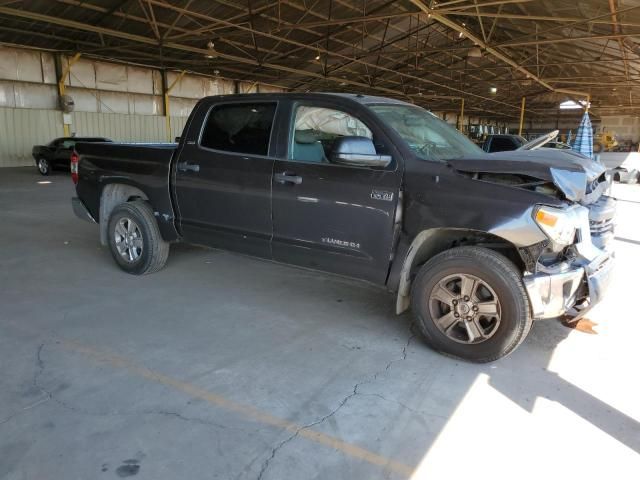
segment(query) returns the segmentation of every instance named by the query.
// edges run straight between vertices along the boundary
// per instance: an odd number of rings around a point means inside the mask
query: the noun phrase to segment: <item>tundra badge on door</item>
[[[393,192],[381,190],[378,190],[374,189],[371,193],[371,198],[375,200],[392,201],[393,199]]]
[[[336,239],[328,237],[324,237],[323,236],[322,241],[324,243],[357,249],[360,249],[360,243],[353,242]]]

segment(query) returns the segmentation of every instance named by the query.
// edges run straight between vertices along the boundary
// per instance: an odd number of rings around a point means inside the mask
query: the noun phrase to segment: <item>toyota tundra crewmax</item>
[[[231,250],[279,262],[356,278],[384,287],[395,294],[397,314],[410,308],[427,342],[438,351],[475,362],[493,361],[513,351],[526,337],[534,320],[561,317],[569,321],[578,319],[602,299],[611,275],[615,201],[605,194],[610,183],[603,166],[577,153],[543,148],[487,154],[454,129],[423,108],[397,100],[352,94],[293,93],[219,96],[200,99],[187,121],[182,135],[176,145],[132,145],[112,143],[77,143],[70,162],[78,196],[71,201],[77,216],[99,224],[101,243],[108,245],[117,265],[130,274],[152,273],[165,265],[171,243],[180,241]]]

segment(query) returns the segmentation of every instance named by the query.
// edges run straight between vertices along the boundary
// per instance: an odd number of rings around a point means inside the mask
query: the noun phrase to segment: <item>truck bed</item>
[[[100,221],[100,199],[104,188],[111,183],[124,184],[141,190],[155,208],[154,214],[158,217],[160,229],[168,236],[177,236],[173,216],[170,187],[171,162],[178,144],[86,143],[79,142],[75,148],[80,157],[79,172],[80,181],[77,186],[77,193],[95,220]]]

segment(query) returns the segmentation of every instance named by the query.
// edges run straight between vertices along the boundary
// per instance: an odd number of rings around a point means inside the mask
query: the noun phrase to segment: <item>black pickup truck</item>
[[[77,144],[71,161],[78,196],[71,201],[78,217],[99,223],[102,244],[108,245],[118,266],[132,274],[146,274],[164,267],[171,242],[181,241],[236,251],[272,260],[353,277],[377,284],[396,294],[396,313],[412,308],[418,326],[431,346],[448,354],[476,362],[492,361],[513,351],[525,338],[534,319],[559,317],[578,318],[603,297],[613,264],[610,248],[615,202],[604,194],[609,183],[602,166],[572,152],[541,150],[488,154],[426,110],[397,100],[352,94],[290,94],[216,96],[202,99],[193,110],[177,145]]]

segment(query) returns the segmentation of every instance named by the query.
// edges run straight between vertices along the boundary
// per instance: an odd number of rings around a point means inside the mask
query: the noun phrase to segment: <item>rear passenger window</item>
[[[200,145],[207,148],[237,153],[261,155],[268,155],[270,137],[276,108],[276,102],[270,103],[249,103],[220,105],[213,107],[209,114],[203,130]]]

